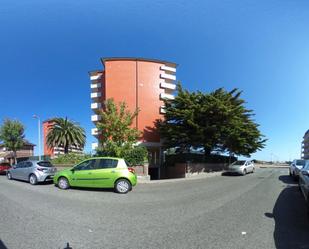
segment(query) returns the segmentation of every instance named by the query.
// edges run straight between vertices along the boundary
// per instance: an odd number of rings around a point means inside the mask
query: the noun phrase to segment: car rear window
[[[50,163],[52,162],[46,161],[41,161],[37,163],[39,166],[46,167],[52,167],[54,166]]]

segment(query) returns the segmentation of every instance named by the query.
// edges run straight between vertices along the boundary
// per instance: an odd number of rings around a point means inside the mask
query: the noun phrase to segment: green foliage
[[[56,158],[55,158],[50,161],[54,164],[67,164],[72,165],[76,164],[81,161],[85,160],[92,157],[91,156],[90,154],[83,154],[71,153],[67,153],[69,154],[60,155]]]
[[[237,89],[228,92],[221,88],[209,93],[195,92],[191,93],[185,90],[178,83],[178,94],[174,101],[165,101],[166,110],[165,119],[158,122],[158,127],[161,135],[165,140],[165,146],[168,148],[178,147],[181,152],[189,151],[192,148],[204,148],[205,155],[209,156],[211,152],[215,151],[220,152],[228,152],[231,154],[248,156],[265,146],[265,140],[258,129],[258,125],[251,119],[254,115],[251,110],[246,109],[244,105],[245,101],[240,98],[241,92]]]
[[[69,148],[73,146],[80,147],[78,148],[83,148],[85,144],[86,140],[85,130],[75,122],[70,120],[66,117],[67,118],[55,118],[51,120],[52,124],[51,123],[50,129],[47,135],[47,144],[50,148],[57,147],[63,147],[64,149],[64,153],[67,154],[69,153]]]
[[[133,122],[137,116],[139,111],[138,109],[131,113],[127,108],[125,102],[121,102],[117,107],[113,99],[108,99],[105,103],[104,107],[104,111],[99,112],[102,118],[97,122],[97,126],[100,136],[99,140],[100,144],[97,150],[97,156],[107,156],[120,157],[125,159],[129,164],[134,165],[138,165],[143,164],[147,156],[147,152],[146,148],[139,146],[134,146],[136,143],[140,134],[140,133],[136,128],[132,128]]]
[[[24,136],[25,138],[24,131],[24,125],[20,122],[16,120],[6,119],[5,119],[1,127],[0,128],[0,139],[5,147],[9,150],[13,151],[15,163],[16,161],[16,151],[22,148],[22,147],[24,143]]]
[[[147,157],[148,153],[146,148],[143,146],[131,146],[127,144],[123,145],[124,146],[119,146],[115,143],[108,141],[105,145],[105,146],[97,148],[96,156],[104,156],[117,157],[124,158],[131,166],[142,165],[147,161]]]
[[[124,150],[123,158],[132,166],[142,165],[146,162],[147,162],[148,153],[146,147],[142,146],[137,146],[125,151]]]
[[[126,144],[130,144],[131,145],[135,143],[140,135],[140,132],[136,128],[132,128],[131,126],[139,111],[138,109],[132,113],[127,109],[125,102],[121,102],[118,107],[112,99],[108,99],[105,103],[104,107],[104,111],[99,112],[102,118],[97,123],[97,127],[100,134],[100,140],[101,146],[112,146],[116,145],[116,146],[120,147]],[[106,142],[112,142],[112,145],[111,145]]]

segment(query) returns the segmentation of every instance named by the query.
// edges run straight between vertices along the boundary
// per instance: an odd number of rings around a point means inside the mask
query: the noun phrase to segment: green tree
[[[240,98],[241,92],[237,89],[228,92],[222,88],[220,88],[210,93],[203,93],[199,91],[191,93],[183,89],[178,83],[178,94],[174,101],[165,101],[166,110],[165,119],[158,123],[159,130],[165,141],[166,148],[177,147],[182,151],[192,148],[203,148],[207,157],[212,151],[227,152],[231,154],[243,155],[247,156],[254,152],[263,148],[266,141],[258,129],[258,125],[251,119],[254,115],[251,110],[246,109],[244,105],[245,101]]]
[[[24,131],[24,125],[20,122],[16,120],[6,119],[5,119],[1,127],[0,128],[0,139],[5,147],[9,150],[13,152],[14,161],[16,164],[16,154],[17,150],[21,149],[24,143],[24,136],[25,138]]]
[[[137,116],[139,111],[138,109],[131,113],[127,108],[125,102],[119,103],[119,106],[116,105],[113,99],[108,99],[105,103],[104,110],[100,111],[101,119],[97,122],[96,126],[100,135],[100,145],[103,147],[109,145],[110,147],[112,143],[119,147],[126,145],[130,146],[137,142],[138,137],[140,136],[140,132],[136,128],[132,128],[133,122]]]
[[[129,164],[134,165],[138,165],[143,164],[146,159],[147,161],[147,151],[145,147],[141,146],[136,146],[138,139],[141,134],[137,129],[132,127],[134,121],[138,114],[139,110],[137,108],[133,113],[128,110],[125,102],[121,102],[117,106],[113,99],[108,99],[105,103],[104,110],[100,111],[101,119],[97,122],[96,126],[100,135],[99,143],[100,144],[97,150],[97,155],[104,156],[108,156],[121,157],[126,159]]]
[[[69,120],[66,116],[66,118],[55,118],[51,120],[51,125],[49,131],[47,135],[47,146],[51,148],[56,147],[63,147],[64,149],[64,153],[68,155],[70,147],[75,146],[81,148],[83,148],[85,144],[86,140],[85,130],[77,123],[73,121]]]

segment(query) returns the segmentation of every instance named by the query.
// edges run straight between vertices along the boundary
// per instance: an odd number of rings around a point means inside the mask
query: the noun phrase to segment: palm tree
[[[63,153],[68,154],[69,150],[70,147],[75,146],[79,148],[83,148],[85,144],[86,140],[85,130],[77,123],[75,122],[70,120],[66,117],[67,118],[54,118],[51,120],[52,124],[49,128],[49,131],[47,135],[47,146],[51,148],[58,147],[63,147],[65,152]]]

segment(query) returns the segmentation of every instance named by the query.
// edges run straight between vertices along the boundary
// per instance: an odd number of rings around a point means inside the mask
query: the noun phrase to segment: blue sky
[[[172,61],[179,64],[177,77],[186,89],[193,90],[210,91],[220,87],[230,90],[236,87],[243,90],[243,97],[247,102],[247,106],[255,111],[257,121],[263,134],[269,139],[266,148],[251,157],[270,161],[272,153],[275,160],[289,160],[300,156],[302,137],[309,126],[309,2],[304,0],[287,0],[231,1],[223,0],[183,1],[107,0],[82,1],[78,0],[38,0],[34,1],[0,0],[0,71],[1,99],[0,118],[17,118],[26,125],[26,136],[29,141],[37,144],[37,124],[31,115],[36,114],[45,119],[56,116],[66,116],[80,123],[87,130],[87,143],[86,150],[89,151],[94,140],[91,136],[90,84],[87,72],[93,69],[101,69],[100,57],[122,56],[155,58]]]

